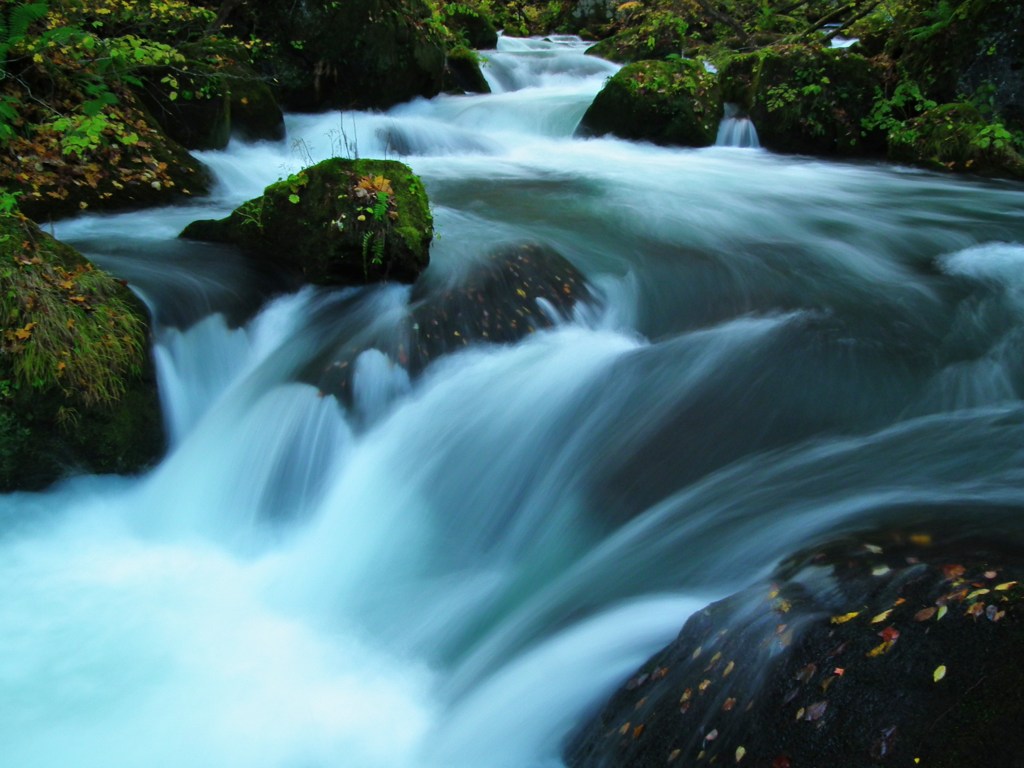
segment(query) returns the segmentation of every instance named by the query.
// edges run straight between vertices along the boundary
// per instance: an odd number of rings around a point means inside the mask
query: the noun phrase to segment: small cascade
[[[719,126],[715,146],[721,146],[743,148],[760,148],[757,132],[752,120],[745,114],[736,103],[725,103],[724,108],[724,115]]]

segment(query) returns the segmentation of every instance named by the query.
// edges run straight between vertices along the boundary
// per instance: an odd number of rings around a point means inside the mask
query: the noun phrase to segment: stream
[[[1024,186],[876,164],[836,162],[733,147],[687,149],[571,136],[579,119],[615,66],[587,56],[576,38],[503,39],[484,64],[494,94],[416,100],[384,112],[289,115],[286,140],[197,153],[217,177],[215,193],[192,204],[120,214],[91,214],[58,223],[54,233],[133,286],[154,316],[154,350],[170,447],[161,463],[139,477],[77,476],[43,492],[0,495],[0,763],[21,768],[531,768],[560,766],[563,740],[641,663],[675,636],[690,613],[765,576],[782,556],[843,533],[886,525],[965,524],[1018,542],[1024,531]],[[533,240],[558,250],[586,276],[596,298],[554,327],[508,345],[477,345],[439,358],[416,379],[372,349],[362,354],[349,408],[301,380],[303,365],[402,318],[411,292],[403,285],[282,291],[274,279],[226,247],[175,239],[191,220],[219,216],[310,162],[345,153],[404,160],[424,179],[436,223],[426,288],[444,291],[495,246]]]

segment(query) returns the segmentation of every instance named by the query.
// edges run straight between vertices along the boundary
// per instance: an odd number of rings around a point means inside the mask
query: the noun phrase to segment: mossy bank
[[[147,350],[148,322],[143,306],[123,283],[93,266],[74,249],[53,239],[28,220],[12,215],[0,217],[0,419],[0,491],[40,488],[70,472],[134,472],[155,461],[163,449],[164,439],[156,387]]]

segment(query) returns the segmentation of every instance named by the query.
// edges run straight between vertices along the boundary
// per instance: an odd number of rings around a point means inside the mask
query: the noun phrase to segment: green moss
[[[74,250],[43,233],[33,223],[15,216],[0,217],[0,432],[0,489],[41,487],[74,466],[93,471],[129,471],[145,465],[159,453],[163,440],[157,399],[146,348],[147,324],[142,306],[121,282],[94,267]]]
[[[447,55],[445,90],[451,92],[468,93],[490,93],[491,89],[480,69],[480,59],[476,53],[468,48],[461,46],[449,51]]]
[[[866,132],[862,124],[871,111],[883,80],[883,74],[875,63],[855,53],[809,45],[784,45],[732,57],[724,62],[721,71],[724,99],[742,104],[755,122],[762,145],[775,151],[851,155],[881,152],[883,139],[881,132]]]
[[[918,117],[894,127],[889,136],[889,157],[894,160],[908,162],[938,170],[966,171],[980,174],[1024,178],[1024,158],[1021,154],[1022,139],[1000,123],[993,123],[985,119],[974,105],[966,103],[954,103],[936,106]]]
[[[389,279],[410,281],[427,266],[432,235],[432,219],[423,185],[407,165],[394,161],[329,159],[267,187],[262,197],[248,201],[220,222],[207,221],[193,222],[181,235],[187,238],[234,243],[256,256],[300,272],[307,281],[322,284],[356,283]]]
[[[687,146],[708,146],[714,142],[721,111],[721,96],[715,76],[705,71],[702,65],[694,61],[676,60],[672,61],[641,61],[623,68],[605,85],[583,117],[579,131],[582,135],[599,135],[611,133],[624,138]]]

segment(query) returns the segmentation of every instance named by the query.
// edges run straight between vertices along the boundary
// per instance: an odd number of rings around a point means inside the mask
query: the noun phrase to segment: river
[[[883,524],[939,523],[947,518],[1019,540],[1024,500],[1024,186],[874,164],[836,162],[724,147],[690,150],[571,135],[613,65],[583,56],[578,40],[502,40],[485,65],[494,94],[417,100],[382,113],[291,115],[285,142],[242,144],[199,155],[217,175],[215,194],[189,205],[60,221],[54,232],[133,285],[154,314],[154,349],[171,448],[162,463],[139,477],[77,477],[41,493],[0,496],[0,763],[21,768],[478,768],[558,766],[565,735],[645,658],[672,639],[692,611],[765,575],[780,558],[814,541]],[[414,381],[382,355],[364,352],[350,409],[302,382],[299,371],[326,350],[344,348],[404,315],[408,286],[280,291],[272,279],[226,248],[174,239],[192,219],[218,216],[309,162],[344,152],[403,159],[425,180],[437,227],[425,284],[443,289],[494,246],[531,239],[555,247],[585,274],[597,298],[568,320],[513,345],[480,345],[440,358]]]

